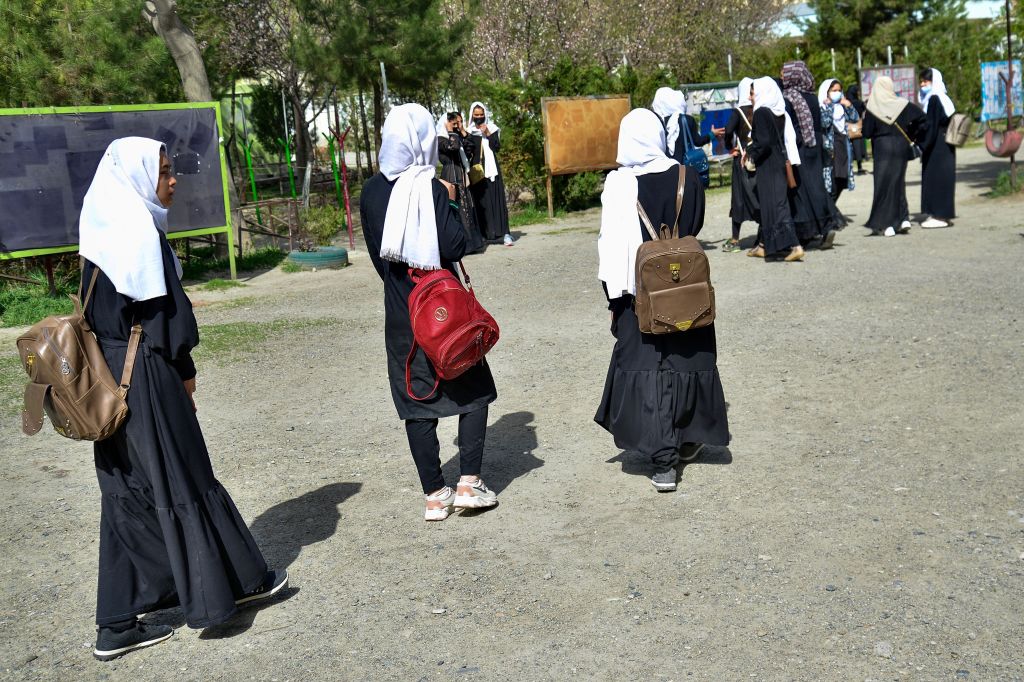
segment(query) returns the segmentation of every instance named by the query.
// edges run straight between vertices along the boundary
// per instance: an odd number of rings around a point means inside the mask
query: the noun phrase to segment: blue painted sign
[[[1008,76],[1008,64],[1006,60],[1002,61],[981,63],[981,75],[982,107],[981,120],[986,121],[994,119],[1005,119],[1007,115],[1006,86],[1004,79]],[[1013,60],[1013,85],[1012,92],[1014,115],[1020,115],[1023,109],[1021,60]]]

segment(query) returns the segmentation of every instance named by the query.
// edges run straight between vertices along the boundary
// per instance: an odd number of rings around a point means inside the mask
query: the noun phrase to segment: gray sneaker
[[[677,471],[673,468],[666,471],[660,471],[655,473],[651,479],[651,483],[658,492],[671,492],[677,490]]]

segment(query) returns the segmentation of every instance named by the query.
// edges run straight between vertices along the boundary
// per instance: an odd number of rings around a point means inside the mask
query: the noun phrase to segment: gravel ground
[[[208,344],[199,358],[199,414],[216,467],[273,566],[289,568],[292,586],[285,599],[212,631],[179,630],[169,642],[104,665],[91,659],[99,502],[88,445],[66,441],[48,430],[33,438],[22,437],[9,413],[0,432],[0,465],[4,471],[0,526],[0,678],[90,680],[487,680],[636,679],[669,680],[1024,680],[1024,501],[1022,493],[1022,208],[1021,200],[980,197],[1003,166],[975,147],[961,152],[957,226],[885,240],[851,225],[832,252],[810,252],[803,264],[766,263],[735,254],[710,251],[718,302],[719,361],[734,439],[685,468],[677,494],[654,494],[643,458],[620,451],[593,421],[612,344],[596,268],[596,210],[525,229],[519,244],[466,259],[479,294],[502,326],[502,340],[489,357],[501,397],[492,405],[484,477],[501,495],[498,509],[428,526],[402,427],[390,402],[384,367],[382,290],[364,253],[343,271],[289,274],[277,270],[249,278],[242,289],[192,293]],[[728,193],[712,194],[703,239],[714,249],[728,236]],[[858,224],[869,214],[871,176],[840,202]],[[457,475],[454,419],[441,427],[446,474]],[[919,167],[912,165],[910,201],[918,206]],[[182,624],[180,611],[149,616],[158,622]],[[16,331],[4,330],[0,345],[8,358]]]

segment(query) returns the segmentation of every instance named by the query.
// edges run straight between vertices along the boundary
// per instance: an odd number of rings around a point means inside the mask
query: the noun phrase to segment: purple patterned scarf
[[[797,116],[801,135],[805,146],[810,147],[816,146],[816,140],[815,131],[817,127],[814,122],[814,118],[803,93],[813,93],[814,79],[805,62],[797,60],[787,62],[783,65],[782,74],[784,87],[783,96],[793,107]]]

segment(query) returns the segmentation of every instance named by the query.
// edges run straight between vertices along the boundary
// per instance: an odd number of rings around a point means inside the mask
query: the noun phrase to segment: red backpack
[[[455,379],[481,361],[499,339],[499,329],[495,320],[476,299],[468,274],[460,261],[459,266],[466,282],[466,287],[447,269],[428,271],[410,269],[409,274],[415,285],[407,300],[414,340],[406,362],[406,387],[409,397],[420,402],[434,395],[441,380]],[[434,369],[436,378],[433,388],[427,396],[415,396],[411,384],[411,366],[417,349],[423,350]]]

